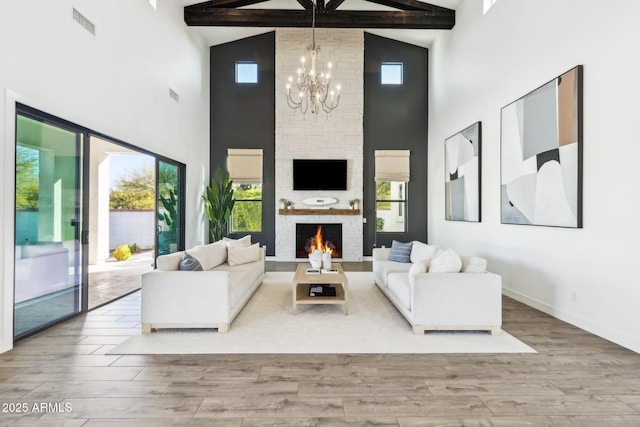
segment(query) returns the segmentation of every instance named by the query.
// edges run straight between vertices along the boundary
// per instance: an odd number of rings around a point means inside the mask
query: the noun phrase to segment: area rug
[[[535,353],[536,351],[505,331],[497,335],[491,335],[487,332],[429,332],[424,335],[415,335],[408,323],[376,286],[371,272],[346,272],[349,283],[349,314],[345,315],[341,305],[298,305],[297,315],[292,315],[292,281],[294,273],[282,272],[268,272],[263,283],[232,324],[228,333],[218,334],[216,330],[162,330],[149,334],[133,336],[109,352],[109,354],[230,354],[327,353],[331,354],[390,353]]]

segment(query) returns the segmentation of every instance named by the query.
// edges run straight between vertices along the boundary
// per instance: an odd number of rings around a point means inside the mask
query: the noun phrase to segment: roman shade
[[[228,162],[229,178],[235,183],[263,183],[263,149],[228,149]]]
[[[410,179],[410,150],[375,150],[375,176],[374,178],[376,182],[385,181],[408,182]]]

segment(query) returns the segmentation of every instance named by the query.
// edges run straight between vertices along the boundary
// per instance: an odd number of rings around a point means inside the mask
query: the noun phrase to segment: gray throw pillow
[[[184,271],[203,271],[202,266],[199,261],[187,253],[185,252],[182,260],[179,265],[179,270]]]
[[[393,240],[389,258],[390,261],[393,261],[405,263],[411,263],[410,258],[412,246],[412,242],[403,243],[395,240]]]

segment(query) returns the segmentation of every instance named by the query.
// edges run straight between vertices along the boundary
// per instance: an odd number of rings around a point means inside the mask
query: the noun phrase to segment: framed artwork
[[[480,193],[481,165],[480,161],[481,143],[481,122],[477,122],[472,125],[450,137],[445,140],[445,220],[460,221],[480,222],[481,218],[480,205]]]
[[[505,224],[520,224],[577,228],[582,228],[582,66],[577,66],[503,108],[501,112],[501,222]]]

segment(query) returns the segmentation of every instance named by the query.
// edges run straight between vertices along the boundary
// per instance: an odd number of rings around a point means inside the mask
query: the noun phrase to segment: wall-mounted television
[[[342,191],[347,190],[347,160],[343,159],[293,159],[293,190],[334,191]]]

